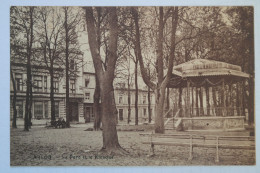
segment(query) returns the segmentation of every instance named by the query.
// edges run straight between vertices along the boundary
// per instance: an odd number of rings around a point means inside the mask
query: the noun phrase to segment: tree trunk
[[[94,94],[94,98],[93,109],[95,119],[94,122],[94,130],[99,130],[101,126],[101,118],[102,120],[101,113],[101,109],[99,101],[100,101],[100,89],[99,80],[98,82],[97,76],[95,77],[96,85]]]
[[[66,59],[66,96],[65,101],[66,99],[65,103],[66,101],[66,127],[68,127],[69,129],[70,125],[70,120],[69,105],[70,101],[69,96],[69,92],[70,88],[68,87],[70,87],[69,82],[70,78],[69,77],[69,61],[67,56]]]
[[[25,112],[24,125],[24,129],[25,131],[29,131],[30,121],[29,123],[29,118],[31,109],[30,102],[31,98],[30,100],[30,92],[32,85],[31,68],[31,58],[32,57],[28,56],[27,63],[27,80],[26,97]]]
[[[169,93],[169,87],[167,87],[166,92],[166,112],[169,110],[170,106]]]
[[[51,124],[54,125],[55,117],[55,107],[54,94],[54,90],[53,81],[54,81],[53,62],[51,62],[50,68],[49,73],[50,71],[50,93],[51,109]]]
[[[29,131],[29,115],[31,110],[30,101],[30,93],[32,85],[32,81],[31,66],[32,47],[33,41],[33,15],[34,7],[30,7],[29,11],[30,19],[30,33],[27,33],[27,78],[26,85],[27,83],[26,93],[26,97],[25,112],[24,125],[24,129],[25,131]]]
[[[32,124],[32,120],[31,122],[32,118],[32,100],[33,96],[32,89],[32,85],[30,88],[29,95],[30,99],[29,100],[29,107],[28,114],[29,112],[28,119],[29,128],[31,128]]]
[[[253,125],[254,123],[254,118],[255,120],[254,113],[254,99],[255,101],[254,94],[254,78],[252,75],[249,79],[249,95],[248,100],[249,98],[248,103],[248,115],[249,125]]]
[[[156,112],[155,119],[155,133],[164,133],[164,119],[163,115],[164,111],[163,109],[164,109],[165,90],[166,89],[162,87],[161,89],[156,89],[155,91],[156,101],[155,108]]]
[[[14,92],[13,97],[12,103],[13,111],[13,115],[12,128],[17,128],[16,119],[17,115],[16,102],[17,92],[16,88],[16,84],[12,70],[11,68],[10,70],[12,83],[13,85],[13,94]]]
[[[69,79],[70,81],[69,74],[69,35],[68,31],[69,33],[68,24],[68,10],[66,6],[64,9],[65,20],[64,24],[65,34],[65,55],[66,61],[65,59],[66,63],[66,99],[65,97],[66,103],[66,127],[70,128],[70,123],[69,106],[69,102],[70,104],[69,97]]]
[[[100,62],[101,57],[99,53],[99,47],[97,41],[97,37],[95,24],[95,20],[93,15],[93,11],[92,7],[85,7],[86,16],[86,20],[88,33],[88,40],[93,62],[94,64],[96,74],[99,81],[100,86],[100,90],[102,111],[101,117],[102,124],[103,144],[102,151],[106,151],[111,154],[119,152],[121,154],[126,152],[119,145],[116,127],[117,111],[115,106],[115,102],[113,89],[113,85],[115,66],[117,59],[117,54],[118,32],[118,24],[117,11],[116,7],[107,7],[108,15],[109,35],[109,51],[110,53],[107,58],[107,68],[102,68],[104,67],[101,61]]]
[[[138,73],[138,60],[136,57],[135,68],[135,125],[138,125],[138,75],[137,77]]]
[[[102,110],[102,123],[103,145],[102,150],[104,151],[108,151],[111,153],[116,153],[119,148],[121,148],[121,146],[119,145],[116,127],[117,123],[116,121],[117,112],[115,108],[114,102],[110,101],[114,99],[114,93],[112,83],[113,83],[113,79],[108,78],[104,76],[103,75],[100,82],[101,96],[102,104],[101,102]]]
[[[255,121],[255,59],[254,38],[254,28],[253,23],[250,24],[252,24],[250,28],[249,34],[247,35],[247,39],[249,43],[252,43],[249,46],[249,58],[248,67],[250,76],[249,79],[249,98],[248,103],[249,107],[248,111],[249,115],[249,125],[254,125]]]
[[[25,83],[27,83],[26,87],[27,85],[26,94],[26,99],[25,110],[24,125],[24,129],[25,131],[29,131],[29,113],[30,109],[29,111],[30,94],[31,80],[30,81],[31,77],[31,66],[29,61],[31,60],[29,58],[27,61],[27,82]]]
[[[113,88],[111,83],[106,83],[105,79],[104,78],[101,87],[102,111],[102,115],[105,115],[102,117],[103,131],[103,148],[107,149],[109,148],[113,148],[119,146],[117,133],[116,128],[116,119],[113,107],[111,100],[113,99]]]
[[[128,94],[128,114],[127,123],[129,124],[131,120],[130,121],[131,113],[131,102],[130,87],[130,74],[128,74],[128,86],[127,90]]]
[[[246,106],[245,105],[245,97],[246,99],[245,94],[246,94],[245,91],[245,81],[243,81],[242,84],[242,89],[241,87],[242,91],[241,103],[242,107],[241,105],[242,109],[242,115],[245,116],[246,116],[245,111]]]
[[[148,121],[150,124],[152,119],[151,118],[151,112],[152,114],[151,109],[151,100],[150,96],[151,98],[150,87],[148,87]]]

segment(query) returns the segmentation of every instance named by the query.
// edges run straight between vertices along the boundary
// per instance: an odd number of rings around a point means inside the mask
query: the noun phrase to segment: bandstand
[[[175,107],[173,113],[174,127],[178,130],[188,131],[191,130],[216,130],[225,131],[240,130],[244,129],[244,123],[246,119],[246,110],[244,106],[244,92],[243,83],[249,76],[249,74],[242,72],[241,67],[239,66],[223,62],[203,59],[195,59],[182,64],[178,65],[173,68],[172,76],[168,86],[169,88],[173,88],[175,95]]]

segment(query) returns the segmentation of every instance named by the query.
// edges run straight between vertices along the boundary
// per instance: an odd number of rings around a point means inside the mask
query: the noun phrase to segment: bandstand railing
[[[241,107],[212,107],[208,108],[204,107],[203,108],[197,107],[189,108],[182,108],[178,110],[180,110],[179,117],[192,117],[217,116],[223,117],[230,116],[242,116],[243,112]]]

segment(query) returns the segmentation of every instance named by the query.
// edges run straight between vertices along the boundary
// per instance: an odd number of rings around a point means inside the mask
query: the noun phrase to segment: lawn
[[[148,157],[150,148],[149,145],[141,144],[142,140],[139,134],[142,133],[151,133],[152,129],[152,125],[145,125],[135,126],[121,125],[117,127],[118,131],[119,142],[122,147],[130,153],[127,155],[108,155],[99,152],[102,146],[102,131],[84,131],[88,128],[82,126],[73,125],[72,128],[66,129],[56,129],[41,127],[34,127],[28,132],[24,132],[22,128],[15,129],[11,129],[10,153],[11,155],[11,166],[150,166],[155,166],[194,165],[255,165],[255,151],[250,150],[228,149],[224,149],[220,150],[220,162],[215,164],[215,149],[197,148],[194,149],[194,157],[192,161],[188,161],[189,153],[189,148],[183,147],[155,146],[155,151],[156,155],[153,157]]]

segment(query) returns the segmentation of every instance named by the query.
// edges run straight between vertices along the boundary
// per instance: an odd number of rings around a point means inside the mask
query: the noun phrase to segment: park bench
[[[150,151],[150,156],[151,156],[155,155],[154,150],[154,146],[157,145],[174,146],[178,146],[189,147],[189,160],[193,160],[193,148],[195,147],[208,148],[216,148],[216,153],[215,162],[219,162],[219,150],[220,148],[227,149],[245,149],[254,150],[255,148],[255,138],[251,136],[227,136],[207,135],[185,134],[163,134],[144,133],[140,134],[143,139],[142,143],[144,144],[148,144],[151,146]]]

